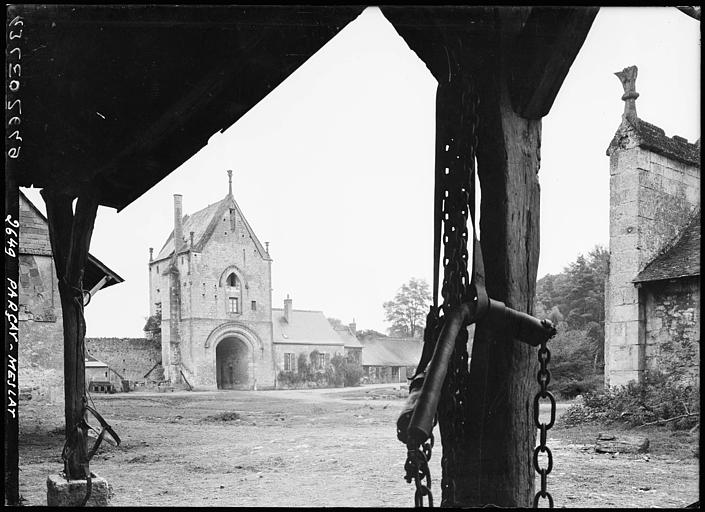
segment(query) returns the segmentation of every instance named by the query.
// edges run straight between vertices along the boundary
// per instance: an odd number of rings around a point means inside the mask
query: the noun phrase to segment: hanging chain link
[[[431,457],[435,437],[431,434],[430,438],[419,447],[415,447],[410,443],[407,447],[407,460],[405,464],[406,475],[405,478],[408,484],[413,480],[416,488],[414,499],[415,507],[420,508],[424,508],[424,497],[428,496],[428,504],[429,508],[433,508],[433,496],[431,490],[431,477],[428,463]]]
[[[445,116],[447,130],[437,142],[441,144],[444,158],[441,167],[444,199],[442,213],[443,220],[444,268],[443,286],[441,292],[443,299],[443,310],[446,315],[450,309],[470,300],[470,287],[468,243],[470,239],[468,228],[468,217],[474,206],[475,191],[474,184],[475,157],[478,135],[478,110],[479,98],[473,82],[455,77],[449,83],[439,87],[439,107]],[[456,482],[461,470],[459,462],[464,458],[462,451],[466,439],[467,391],[469,382],[467,345],[468,339],[467,329],[463,328],[457,336],[439,406],[439,425],[444,444],[442,460],[442,506],[453,506],[456,501]]]
[[[535,495],[533,502],[533,507],[537,509],[541,498],[548,500],[548,507],[553,509],[554,505],[553,498],[547,490],[547,476],[551,473],[553,466],[553,457],[550,448],[546,445],[547,439],[547,431],[554,425],[556,414],[556,402],[552,393],[548,391],[547,387],[550,382],[551,376],[548,366],[550,359],[550,352],[547,346],[547,340],[543,340],[538,351],[538,359],[540,363],[540,368],[537,374],[537,379],[540,386],[540,390],[536,394],[534,398],[533,411],[535,425],[539,432],[539,443],[534,450],[533,457],[533,466],[536,472],[540,477],[540,489]],[[541,422],[539,417],[540,413],[540,401],[547,398],[550,403],[550,419],[548,424]],[[546,453],[546,466],[542,468],[539,462],[539,453]]]

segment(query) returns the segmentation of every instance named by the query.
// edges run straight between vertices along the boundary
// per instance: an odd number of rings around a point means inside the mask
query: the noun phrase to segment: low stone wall
[[[157,363],[161,360],[161,345],[159,340],[150,340],[143,338],[85,338],[85,344],[87,353],[106,364],[113,370],[123,376],[124,379],[132,381],[144,381],[144,375]],[[154,374],[149,376],[154,379]]]
[[[700,360],[700,287],[697,277],[669,282],[650,283],[644,287],[646,292],[645,310],[646,324],[646,368],[654,370],[660,370],[680,380],[697,382],[699,378]]]

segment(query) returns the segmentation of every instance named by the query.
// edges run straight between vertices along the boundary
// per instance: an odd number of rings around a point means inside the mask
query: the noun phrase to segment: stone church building
[[[610,257],[605,293],[605,384],[611,386],[624,385],[631,381],[641,381],[646,370],[660,370],[679,378],[699,378],[700,308],[700,140],[693,144],[680,136],[667,137],[662,129],[637,117],[635,101],[639,95],[634,88],[638,69],[634,66],[617,73],[624,87],[625,109],[621,124],[607,150],[610,161]]]
[[[258,389],[275,387],[279,371],[294,371],[299,353],[319,352],[321,368],[336,354],[344,355],[355,347],[333,328],[321,311],[293,310],[293,300],[287,297],[281,309],[273,308],[271,274],[272,259],[245,218],[232,193],[232,174],[229,170],[229,190],[224,199],[190,215],[182,215],[182,195],[174,195],[174,229],[157,255],[150,249],[149,274],[150,324],[161,328],[162,360],[165,378],[175,384],[185,381],[194,386],[223,389]]]

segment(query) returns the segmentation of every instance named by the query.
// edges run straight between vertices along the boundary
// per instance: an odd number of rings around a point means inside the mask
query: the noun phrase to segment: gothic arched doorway
[[[238,338],[234,337],[227,337],[220,341],[216,347],[216,379],[218,389],[250,389],[249,374],[249,370],[251,355],[248,347],[246,343]]]

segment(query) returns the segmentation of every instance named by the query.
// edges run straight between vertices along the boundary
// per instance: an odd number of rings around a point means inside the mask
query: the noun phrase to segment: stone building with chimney
[[[174,229],[157,255],[150,248],[149,275],[150,316],[147,327],[161,332],[162,362],[165,378],[175,384],[185,381],[194,386],[223,389],[260,389],[276,387],[277,375],[282,371],[294,371],[300,352],[308,355],[314,350],[320,354],[322,367],[335,354],[345,355],[346,341],[335,331],[321,311],[294,310],[292,298],[286,297],[283,309],[272,309],[271,259],[267,244],[263,246],[244,216],[232,194],[232,172],[228,170],[229,180],[228,194],[220,201],[190,215],[182,214],[182,195],[174,195]]]
[[[610,161],[610,259],[605,291],[605,383],[609,386],[620,386],[632,381],[640,382],[646,370],[660,370],[680,378],[699,377],[700,306],[700,141],[692,143],[679,136],[668,137],[662,129],[637,117],[635,101],[639,95],[634,88],[638,69],[633,66],[616,73],[624,87],[625,110],[621,122],[607,150]]]

